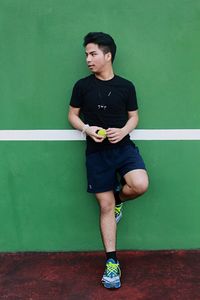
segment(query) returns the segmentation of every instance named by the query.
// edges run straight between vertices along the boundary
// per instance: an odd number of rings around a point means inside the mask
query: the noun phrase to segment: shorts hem
[[[123,176],[132,171],[137,170],[143,170],[147,171],[145,166],[140,166],[142,167],[133,168],[129,168],[131,169],[126,170],[123,172],[121,172],[121,176]]]
[[[87,189],[87,192],[90,193],[94,194],[98,193],[102,193],[110,191],[113,191],[115,189],[112,187],[108,188],[105,188],[93,190]]]

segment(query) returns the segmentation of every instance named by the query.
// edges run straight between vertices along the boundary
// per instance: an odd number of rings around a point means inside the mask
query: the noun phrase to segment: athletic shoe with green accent
[[[106,263],[106,267],[102,278],[102,282],[105,288],[112,289],[120,288],[121,284],[120,280],[121,274],[119,263],[120,262],[114,263],[116,262],[112,259],[108,259]]]
[[[115,208],[115,215],[116,223],[117,223],[121,220],[122,216],[123,203],[116,205]]]

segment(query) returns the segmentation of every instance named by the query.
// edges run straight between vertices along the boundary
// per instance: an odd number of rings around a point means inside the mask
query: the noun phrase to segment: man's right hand
[[[98,136],[97,131],[104,128],[96,126],[89,126],[85,131],[86,134],[92,138],[95,142],[99,143],[104,142],[102,141],[106,138],[104,137],[99,135]]]

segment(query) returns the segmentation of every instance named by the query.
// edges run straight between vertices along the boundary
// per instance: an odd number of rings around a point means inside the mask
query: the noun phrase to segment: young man
[[[71,98],[68,118],[73,127],[85,133],[87,138],[86,161],[88,185],[88,192],[94,193],[98,202],[100,209],[100,226],[102,238],[107,258],[105,270],[102,280],[103,285],[107,288],[118,288],[121,286],[120,277],[120,268],[116,253],[116,225],[122,216],[122,210],[123,202],[130,199],[134,199],[143,194],[148,189],[148,178],[144,163],[139,153],[138,149],[130,139],[129,133],[135,129],[138,123],[138,109],[135,89],[133,84],[129,81],[116,75],[113,70],[113,63],[116,51],[116,46],[112,37],[106,33],[98,32],[90,32],[84,38],[84,44],[87,64],[92,74],[89,76],[79,80],[74,86]],[[120,189],[118,181],[119,177],[121,182]],[[101,131],[105,128],[105,132]]]

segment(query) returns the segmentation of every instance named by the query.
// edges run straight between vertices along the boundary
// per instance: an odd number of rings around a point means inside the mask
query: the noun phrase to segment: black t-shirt
[[[97,79],[93,74],[76,82],[73,89],[70,104],[73,107],[80,108],[85,123],[91,126],[98,126],[105,129],[113,127],[118,128],[122,128],[126,123],[128,119],[128,111],[134,111],[138,109],[136,93],[133,83],[121,77],[116,75],[110,80],[105,81]],[[97,143],[87,136],[87,153],[98,151],[100,151],[108,147],[115,147],[122,144],[130,143],[130,138],[128,134],[125,138],[116,144],[112,144],[106,139],[101,143]]]

